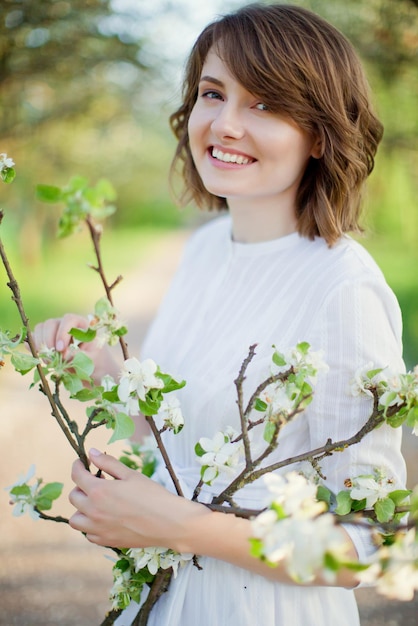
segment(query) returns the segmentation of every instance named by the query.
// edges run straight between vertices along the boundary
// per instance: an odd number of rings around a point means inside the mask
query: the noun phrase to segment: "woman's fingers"
[[[68,332],[75,327],[84,329],[88,327],[88,323],[87,319],[81,316],[73,314],[66,314],[61,318],[51,318],[37,325],[34,330],[34,338],[38,351],[44,347],[49,348],[55,348],[56,350],[65,354],[72,340],[72,336]]]
[[[100,470],[117,479],[127,479],[132,470],[112,456],[102,453],[94,448],[89,450],[89,456],[92,463]]]

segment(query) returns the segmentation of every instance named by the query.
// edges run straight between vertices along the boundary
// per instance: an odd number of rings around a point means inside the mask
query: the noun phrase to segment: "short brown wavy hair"
[[[307,237],[323,236],[330,246],[344,233],[350,231],[361,231],[359,220],[363,184],[374,167],[374,157],[383,133],[383,127],[372,110],[368,84],[360,61],[350,42],[334,27],[316,14],[299,6],[277,4],[271,5],[251,4],[220,18],[207,26],[199,36],[190,54],[186,68],[182,104],[170,117],[170,123],[178,143],[172,166],[172,173],[180,163],[184,184],[182,204],[194,199],[198,206],[213,209],[227,208],[226,200],[210,193],[206,190],[194,164],[189,145],[188,121],[197,97],[202,68],[209,50],[214,48],[235,78],[249,91],[261,99],[271,110],[289,115],[302,129],[321,138],[321,157],[310,159],[298,190],[297,199],[298,232]]]

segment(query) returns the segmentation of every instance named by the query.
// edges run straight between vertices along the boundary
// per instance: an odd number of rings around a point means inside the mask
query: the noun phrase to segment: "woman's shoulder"
[[[320,264],[322,261],[322,270],[321,274],[325,280],[331,283],[335,282],[340,283],[348,281],[350,282],[360,280],[371,280],[380,283],[386,283],[385,278],[380,268],[369,252],[358,242],[346,235],[330,248],[322,238],[317,238],[312,242],[312,257],[317,259]]]

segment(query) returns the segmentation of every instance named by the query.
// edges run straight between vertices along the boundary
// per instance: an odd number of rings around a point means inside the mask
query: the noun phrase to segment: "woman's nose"
[[[242,116],[239,111],[238,108],[229,103],[225,103],[217,110],[216,115],[212,122],[211,127],[212,131],[219,139],[228,138],[233,138],[237,139],[242,137],[244,133],[244,128]]]

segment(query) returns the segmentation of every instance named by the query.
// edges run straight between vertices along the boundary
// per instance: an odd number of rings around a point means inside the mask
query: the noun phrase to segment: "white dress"
[[[281,351],[307,340],[315,351],[322,349],[330,371],[318,378],[313,401],[306,411],[282,430],[273,459],[284,459],[323,445],[327,439],[340,440],[355,434],[370,415],[371,402],[368,398],[351,396],[349,388],[355,370],[369,362],[403,372],[401,353],[401,319],[398,305],[381,272],[367,252],[349,237],[344,237],[332,249],[320,238],[311,241],[295,233],[277,240],[253,244],[242,244],[231,241],[231,222],[228,215],[211,221],[196,232],[187,245],[183,260],[145,342],[142,357],[152,357],[163,370],[188,383],[178,394],[185,419],[185,426],[179,435],[164,433],[164,441],[186,496],[190,497],[199,479],[200,468],[194,452],[195,443],[203,436],[210,437],[230,425],[239,430],[234,380],[251,344],[257,343],[256,356],[248,369],[244,389],[247,397],[269,373],[273,344]],[[353,626],[359,623],[353,591],[335,587],[305,587],[279,584],[228,563],[200,557],[201,571],[191,563],[181,569],[167,592],[154,607],[149,622],[151,626]],[[328,486],[336,492],[344,488],[344,480],[383,466],[399,487],[405,484],[405,466],[400,451],[401,430],[384,427],[368,435],[362,442],[324,460],[321,465]],[[261,479],[236,494],[235,500],[241,507],[262,508],[265,493]],[[347,526],[361,558],[367,558],[370,548],[366,535]],[[202,490],[200,500],[209,501],[227,484],[223,478]],[[117,620],[118,626],[128,626],[137,609],[132,606]],[[261,432],[254,436],[254,445],[263,438]],[[284,472],[296,469],[291,465]]]

